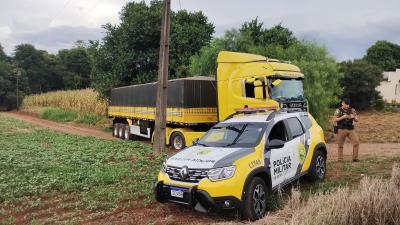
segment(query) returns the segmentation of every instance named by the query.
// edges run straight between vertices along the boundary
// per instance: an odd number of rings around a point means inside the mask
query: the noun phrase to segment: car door
[[[289,182],[299,177],[301,172],[302,167],[305,157],[306,153],[305,144],[305,130],[300,120],[296,117],[292,117],[285,120],[285,125],[288,132],[289,138],[288,142],[284,145],[286,146],[290,152],[290,166],[285,174],[285,182]]]
[[[281,121],[276,122],[267,136],[266,141],[267,146],[270,141],[274,139],[282,140],[286,144],[282,148],[266,149],[266,153],[265,155],[268,160],[267,164],[269,168],[271,176],[271,182],[272,188],[275,188],[284,182],[286,178],[287,169],[290,168],[291,154],[290,146],[286,145],[289,139],[289,135],[286,129],[285,123],[282,119]]]

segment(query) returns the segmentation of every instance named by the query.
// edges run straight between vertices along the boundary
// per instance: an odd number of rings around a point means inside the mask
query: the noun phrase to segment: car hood
[[[209,169],[213,168],[229,166],[238,159],[255,151],[254,148],[234,148],[212,147],[197,146],[193,146],[185,149],[181,151],[167,159],[166,164],[173,167],[182,167],[186,166],[193,169]]]

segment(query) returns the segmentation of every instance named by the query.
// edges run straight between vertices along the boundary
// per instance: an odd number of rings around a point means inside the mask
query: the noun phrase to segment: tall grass
[[[64,109],[68,111],[72,111],[77,113],[81,115],[90,114],[95,114],[101,116],[106,115],[107,109],[107,102],[99,98],[99,94],[91,89],[83,89],[81,90],[58,91],[41,94],[26,96],[23,101],[21,106],[21,110],[24,111],[33,112],[31,111],[37,112],[46,107],[52,107]]]
[[[293,191],[290,199],[287,205],[281,210],[272,213],[260,220],[249,224],[254,225],[279,225],[283,224],[300,225],[374,225],[396,225],[400,224],[400,169],[395,165],[392,170],[392,177],[388,180],[365,177],[361,180],[358,189],[352,190],[348,187],[339,188],[329,193],[315,195],[302,202],[300,191]],[[223,223],[220,225],[230,225],[238,223],[231,222],[229,223]]]

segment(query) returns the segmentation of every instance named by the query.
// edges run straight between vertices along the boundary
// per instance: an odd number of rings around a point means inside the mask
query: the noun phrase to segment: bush
[[[385,104],[384,100],[380,99],[377,99],[375,102],[375,109],[379,111],[380,111],[384,110],[385,106]]]
[[[76,113],[69,111],[64,110],[59,108],[46,108],[41,112],[40,117],[44,119],[60,122],[70,122],[74,121],[78,117],[77,113]]]
[[[104,119],[103,118],[103,117],[93,114],[86,114],[80,115],[77,113],[59,108],[50,108],[52,107],[43,109],[40,115],[41,118],[53,121],[60,122],[73,122],[91,125],[95,125]]]

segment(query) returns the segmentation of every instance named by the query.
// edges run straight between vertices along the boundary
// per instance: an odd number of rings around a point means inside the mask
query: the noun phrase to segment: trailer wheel
[[[132,134],[130,132],[130,127],[129,125],[125,125],[123,129],[123,134],[124,132],[123,137],[123,139],[126,140],[131,140],[132,138]]]
[[[173,148],[173,149],[177,150],[181,150],[186,147],[186,144],[185,139],[182,133],[180,132],[174,132],[171,137],[170,139],[170,143]]]
[[[113,126],[113,134],[112,132],[113,136],[114,137],[118,137],[118,131],[119,123],[114,123]]]
[[[123,139],[124,135],[124,124],[119,124],[118,127],[118,137],[122,139]]]

